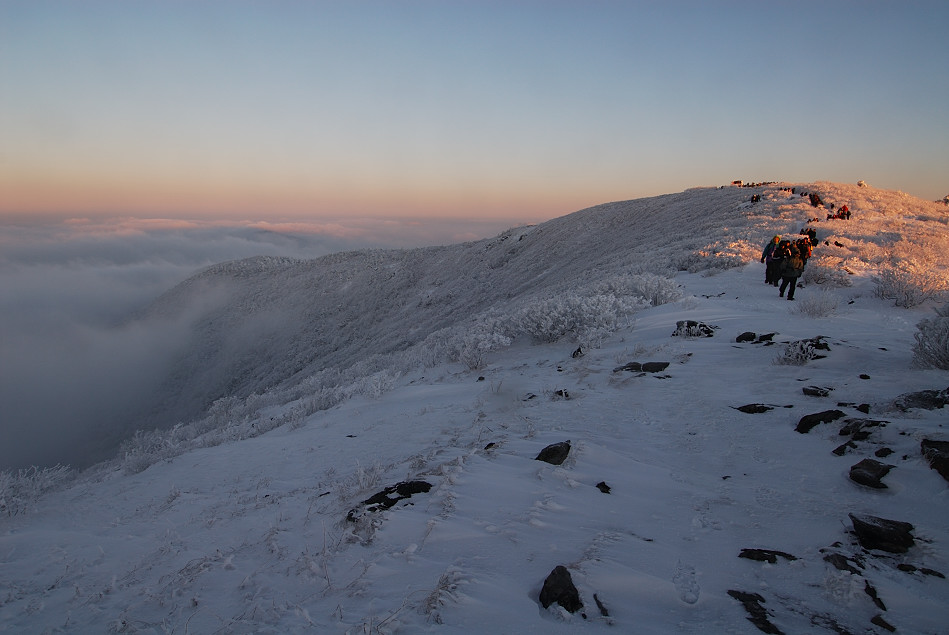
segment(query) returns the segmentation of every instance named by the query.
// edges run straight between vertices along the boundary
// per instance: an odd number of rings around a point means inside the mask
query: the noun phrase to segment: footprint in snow
[[[676,570],[672,580],[680,600],[687,604],[694,604],[698,601],[700,593],[700,587],[696,581],[695,568],[690,565],[684,565],[681,561],[677,561]]]

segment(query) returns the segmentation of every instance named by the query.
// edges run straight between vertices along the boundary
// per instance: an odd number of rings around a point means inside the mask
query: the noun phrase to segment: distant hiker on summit
[[[774,253],[780,241],[780,235],[775,235],[764,248],[761,257],[761,262],[766,263],[765,284],[777,284],[777,269],[773,261]]]
[[[789,255],[783,259],[781,267],[781,276],[782,280],[779,291],[779,296],[784,297],[786,288],[788,292],[787,300],[794,300],[794,294],[798,279],[802,274],[805,266],[797,245],[790,245],[789,250]]]

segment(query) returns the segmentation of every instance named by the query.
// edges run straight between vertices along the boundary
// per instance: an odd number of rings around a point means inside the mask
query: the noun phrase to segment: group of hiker
[[[761,257],[761,262],[766,263],[765,282],[779,288],[779,296],[784,297],[787,290],[787,299],[793,301],[798,279],[802,275],[807,261],[818,242],[816,229],[806,226],[800,231],[801,237],[791,240],[782,240],[781,235],[775,235],[764,248]],[[840,209],[835,211],[835,204],[831,203],[829,207],[833,213],[827,215],[827,219],[837,219],[850,220],[851,214],[848,205],[843,205]],[[800,192],[801,197],[807,196],[812,206],[824,208],[824,204],[817,193]],[[807,219],[807,223],[819,222],[820,218]],[[791,188],[791,194],[798,194],[797,188]]]
[[[787,290],[787,300],[793,301],[798,279],[803,273],[807,261],[817,243],[816,230],[802,230],[803,237],[793,240],[782,240],[781,235],[775,235],[764,248],[761,258],[761,262],[766,264],[765,283],[779,288],[779,296],[784,297]]]

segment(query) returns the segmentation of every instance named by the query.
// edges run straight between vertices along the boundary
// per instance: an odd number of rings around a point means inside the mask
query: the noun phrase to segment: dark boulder
[[[597,483],[595,487],[597,487],[602,493],[609,494],[611,493],[611,489],[610,486],[603,481],[599,482],[601,483]]]
[[[570,440],[553,444],[544,448],[535,458],[535,460],[543,461],[555,465],[561,465],[566,459],[571,448]]]
[[[885,519],[869,515],[851,513],[849,516],[853,524],[854,531],[861,546],[867,549],[877,549],[893,553],[904,553],[915,544],[912,533],[914,526],[907,522]]]
[[[823,423],[828,423],[847,415],[839,410],[828,410],[817,413],[806,415],[800,419],[795,429],[798,433],[807,433],[816,426]]]
[[[736,343],[753,342],[757,337],[757,333],[748,331],[750,332],[744,332],[740,334],[736,337]]]
[[[539,599],[545,609],[555,602],[572,614],[583,607],[578,591],[573,583],[570,573],[563,565],[557,565],[545,580]]]
[[[807,396],[822,397],[827,397],[834,388],[828,387],[808,386],[802,388],[802,392]]]
[[[877,489],[883,489],[888,488],[886,484],[882,483],[881,479],[895,466],[885,464],[875,460],[867,458],[852,466],[849,472],[849,478],[858,484]]]
[[[935,470],[947,481],[949,481],[949,441],[944,441],[925,439],[921,441],[921,450],[923,455],[927,460],[931,468]]]

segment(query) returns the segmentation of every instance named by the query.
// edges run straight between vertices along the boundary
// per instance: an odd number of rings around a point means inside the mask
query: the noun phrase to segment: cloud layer
[[[170,220],[116,219],[75,219],[44,224],[0,223],[0,413],[0,470],[63,463],[81,467],[107,457],[119,437],[137,428],[136,421],[156,407],[155,392],[171,360],[187,342],[187,317],[171,322],[135,318],[158,296],[201,269],[214,263],[260,255],[312,258],[339,251],[371,247],[405,247],[454,242],[484,237],[506,228],[504,223],[356,220],[283,223],[219,223]]]

